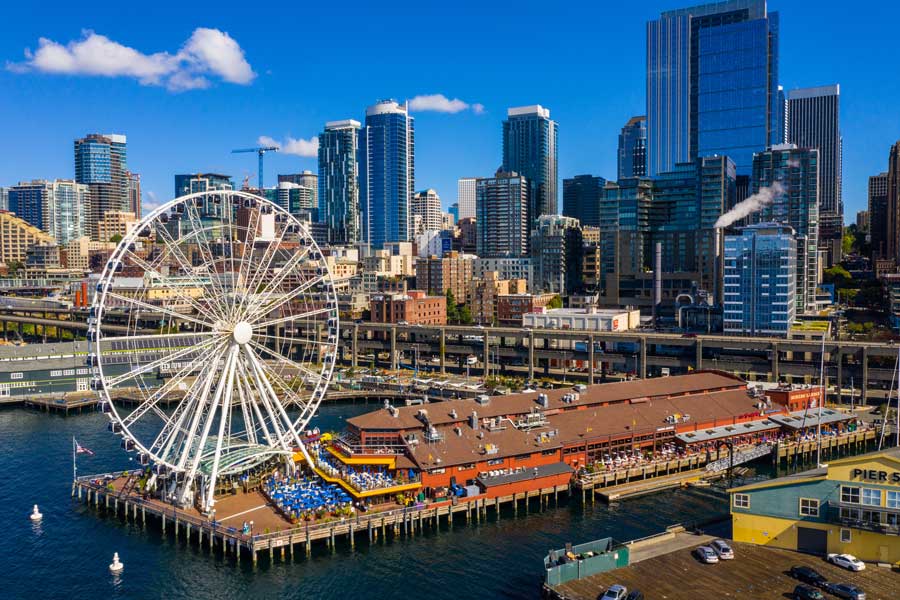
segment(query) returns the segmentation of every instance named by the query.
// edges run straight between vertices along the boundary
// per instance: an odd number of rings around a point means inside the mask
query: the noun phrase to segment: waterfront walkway
[[[705,543],[709,538],[684,534],[680,534],[694,543],[685,545],[674,539],[672,551],[659,553],[655,556],[632,562],[629,566],[564,584],[557,588],[553,597],[568,600],[596,600],[610,585],[617,583],[626,586],[629,590],[638,589],[649,599],[686,600],[732,598],[779,599],[787,598],[798,582],[786,575],[792,565],[808,565],[822,573],[828,580],[851,583],[861,587],[867,594],[867,600],[896,600],[900,586],[900,575],[888,569],[870,565],[865,571],[853,573],[825,562],[822,558],[786,550],[733,542],[736,556],[734,560],[708,565],[700,563],[691,554],[692,549]]]

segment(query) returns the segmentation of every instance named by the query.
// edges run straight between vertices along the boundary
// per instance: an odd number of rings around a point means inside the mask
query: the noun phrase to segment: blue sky
[[[425,94],[442,94],[471,106],[456,113],[416,112],[416,188],[435,187],[446,206],[455,201],[457,177],[491,175],[501,161],[501,122],[508,106],[541,103],[559,123],[559,176],[588,173],[614,177],[617,131],[631,115],[644,113],[645,22],[664,10],[689,4],[672,0],[663,2],[417,3],[243,3],[226,6],[219,2],[13,3],[5,7],[0,48],[0,126],[7,141],[0,169],[0,186],[30,178],[73,177],[72,140],[90,132],[114,132],[128,135],[129,166],[144,177],[145,202],[170,200],[175,172],[220,171],[239,179],[256,171],[255,155],[230,155],[230,149],[253,146],[261,136],[307,140],[319,133],[326,120],[363,117],[366,106],[381,98],[409,99]],[[900,22],[900,7],[894,3],[858,1],[848,11],[848,3],[775,0],[768,7],[781,13],[780,78],[785,88],[841,83],[846,221],[866,205],[867,176],[886,170],[888,146],[900,138],[900,76],[897,72],[896,23]],[[276,174],[316,168],[315,158],[281,154],[266,157],[266,182],[274,182]],[[117,77],[59,73],[72,70],[128,73]],[[111,63],[83,52],[124,51]],[[66,44],[91,39],[72,56]]]

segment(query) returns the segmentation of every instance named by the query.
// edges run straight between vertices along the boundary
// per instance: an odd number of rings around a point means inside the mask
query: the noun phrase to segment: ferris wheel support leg
[[[213,459],[213,463],[210,475],[204,508],[208,511],[213,505],[216,481],[218,476],[218,472],[224,437],[226,429],[226,423],[229,419],[231,402],[234,380],[235,365],[238,348],[237,344],[234,344],[231,349],[223,380],[225,387],[225,391],[220,412],[218,436],[217,436],[215,453]]]

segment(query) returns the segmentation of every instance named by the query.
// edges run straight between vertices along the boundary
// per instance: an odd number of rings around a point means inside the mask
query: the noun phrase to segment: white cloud
[[[162,203],[158,199],[157,195],[152,190],[144,190],[143,193],[145,198],[142,202],[141,210],[142,209],[143,216],[149,215],[154,210],[158,208]]]
[[[261,146],[274,146],[278,148],[280,152],[303,157],[316,157],[318,149],[318,138],[314,136],[308,140],[302,139],[296,139],[289,136],[285,138],[283,143],[269,136],[259,136],[257,143]]]
[[[35,71],[53,74],[60,74],[134,78],[144,85],[164,86],[171,91],[179,91],[208,88],[211,84],[208,76],[215,76],[231,83],[248,85],[256,76],[237,42],[226,33],[216,29],[197,28],[177,53],[161,52],[146,54],[89,30],[83,31],[83,38],[64,45],[46,38],[39,38],[37,51],[25,50],[25,62],[7,64],[7,69],[17,73]]]
[[[476,114],[482,114],[484,111],[484,106],[479,103],[470,104],[458,98],[449,99],[442,94],[429,94],[427,95],[419,95],[409,100],[409,106],[410,110],[419,112],[426,111],[430,111],[454,114],[470,109]]]

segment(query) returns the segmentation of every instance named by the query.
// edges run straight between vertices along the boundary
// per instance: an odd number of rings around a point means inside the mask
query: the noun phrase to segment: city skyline
[[[18,152],[0,167],[0,183],[9,186],[21,180],[72,178],[71,141],[94,131],[120,131],[129,136],[129,168],[141,175],[147,207],[169,199],[173,173],[211,171],[229,173],[236,182],[255,171],[253,159],[228,153],[266,136],[279,140],[284,152],[266,156],[267,179],[274,182],[276,174],[316,169],[316,159],[288,153],[312,154],[308,142],[330,120],[363,117],[365,108],[380,98],[411,100],[411,113],[417,118],[416,187],[437,189],[445,208],[456,201],[455,187],[459,177],[489,177],[501,163],[501,123],[508,107],[540,103],[550,109],[560,128],[558,187],[564,178],[586,173],[612,178],[616,175],[616,141],[623,122],[644,112],[645,24],[665,11],[680,8],[680,3],[662,2],[637,8],[612,8],[603,12],[620,26],[600,43],[577,41],[572,33],[581,26],[570,17],[600,8],[547,8],[546,22],[567,33],[567,51],[526,50],[526,58],[538,69],[550,68],[550,85],[485,85],[507,67],[491,59],[502,50],[486,40],[448,56],[426,50],[408,58],[411,67],[391,74],[380,68],[387,58],[372,58],[354,74],[354,86],[338,96],[326,89],[346,72],[334,66],[361,47],[362,39],[310,65],[292,59],[278,39],[262,39],[250,33],[257,17],[213,23],[202,7],[188,9],[177,31],[169,23],[148,14],[142,32],[125,30],[99,13],[87,24],[61,7],[59,22],[42,22],[42,30],[16,30],[0,45],[7,67],[0,76],[10,93],[0,100],[0,113],[19,116],[5,125],[19,139]],[[850,30],[845,21],[833,24],[827,10],[813,14],[789,3],[769,2],[769,9],[781,13],[779,80],[786,90],[838,83],[843,87],[844,178],[845,220],[866,206],[867,177],[885,171],[885,149],[900,137],[900,116],[888,109],[900,98],[900,83],[862,76],[857,67],[865,59],[872,69],[887,68],[888,46],[877,30],[899,9],[879,5],[865,13],[874,30],[863,39],[822,47],[813,59],[802,49],[810,43],[809,30],[824,35]],[[100,36],[143,53],[197,51],[204,32],[219,30],[237,46],[252,74],[211,64],[202,73],[173,71],[156,83],[145,78],[47,74],[48,66],[37,61],[39,36],[63,45],[90,37],[79,29],[91,28]],[[475,33],[524,16],[489,7],[479,11],[485,22],[467,24]],[[586,67],[616,76],[619,94],[608,94],[609,83],[574,83],[573,74]],[[171,92],[173,78],[185,76],[204,77],[209,88]],[[458,27],[467,10],[443,16],[439,27]],[[310,24],[329,17],[313,8],[303,14]],[[360,7],[354,11],[374,25],[381,18]],[[14,7],[12,17],[28,23],[27,8]],[[318,34],[309,26],[307,36],[313,45]],[[300,70],[305,74],[300,83],[291,78]],[[27,47],[33,51],[31,62],[22,54]],[[72,101],[59,104],[60,92]],[[628,52],[608,52],[613,45]]]

